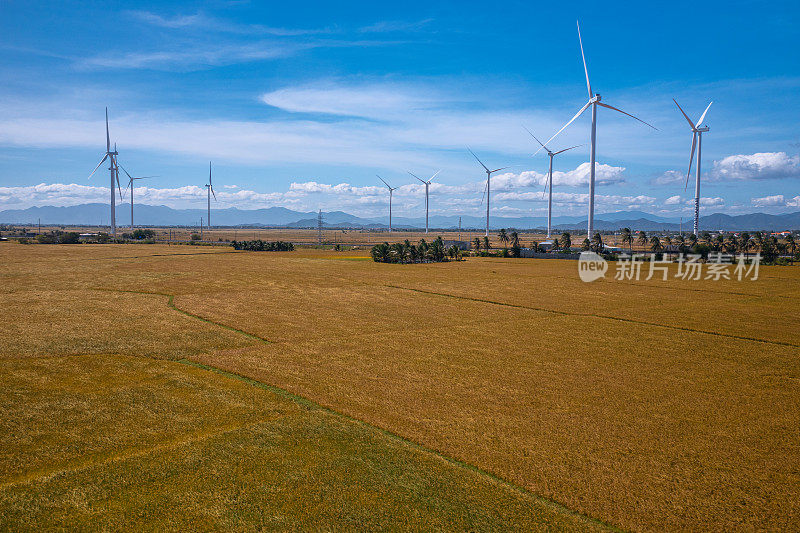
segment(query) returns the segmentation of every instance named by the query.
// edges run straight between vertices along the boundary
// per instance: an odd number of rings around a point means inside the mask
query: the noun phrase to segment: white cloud
[[[708,173],[711,179],[717,181],[734,181],[772,179],[795,178],[800,177],[800,156],[790,156],[783,152],[767,152],[748,155],[734,155],[726,157],[719,161],[714,161],[712,170]]]
[[[660,176],[651,181],[656,185],[670,185],[684,183],[686,180],[686,174],[674,170],[670,170],[665,172]]]
[[[668,198],[664,201],[664,205],[679,205],[682,201],[682,200],[681,196],[677,195]]]
[[[724,206],[725,202],[723,198],[719,197],[700,197],[700,205],[704,207],[717,207]],[[686,202],[694,206],[694,200],[690,200]]]
[[[800,207],[800,196],[796,196],[790,200],[786,202],[786,206],[791,207]]]
[[[786,205],[785,199],[783,195],[774,195],[758,198],[752,198],[751,202],[753,206],[759,207],[782,206]]]

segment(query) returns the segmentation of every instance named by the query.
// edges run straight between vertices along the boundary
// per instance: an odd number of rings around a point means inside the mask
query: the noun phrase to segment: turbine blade
[[[436,178],[441,171],[442,170],[438,170],[428,181],[428,183],[432,182],[434,178]]]
[[[87,179],[90,179],[100,166],[105,162],[108,157],[107,153],[101,160],[91,173]]]
[[[658,129],[650,124],[642,120],[635,116],[607,104],[601,103],[603,102],[598,102],[598,105],[614,110],[630,117],[658,131]]]
[[[695,129],[695,125],[681,107],[673,97],[673,100],[680,111],[690,125],[690,126],[693,130]]]
[[[689,168],[687,174],[685,186],[685,191],[688,190],[688,182],[692,167],[696,146],[697,137],[697,133],[693,131],[693,137],[691,150],[690,155]]]
[[[537,142],[537,143],[541,145],[541,148],[545,148],[544,149],[549,151],[545,145],[540,141],[539,140],[527,127],[523,126],[523,127]],[[540,150],[537,150],[537,154],[538,152]]]
[[[488,180],[487,178],[487,182],[484,188],[484,189],[480,205],[482,205],[485,198],[488,186]]]
[[[709,109],[713,103],[713,101],[709,103],[709,104],[705,110],[696,124],[697,127],[701,126],[702,123]]]
[[[211,185],[212,181],[212,165],[210,160],[209,165],[209,185]]]
[[[119,179],[118,170],[115,174],[117,184],[120,197],[121,201],[123,198],[122,194],[121,185]]]
[[[407,171],[408,173],[420,181],[420,182],[425,183],[427,183],[426,182],[414,174],[409,171]]]
[[[556,155],[567,151],[581,146],[584,146],[584,144],[580,144],[582,145],[577,145],[567,148],[561,150],[554,153],[554,155]]]
[[[467,148],[468,150],[479,163],[488,173],[489,171],[489,170],[468,146]]]
[[[494,169],[496,170],[491,170],[490,173],[493,173],[510,168],[512,167],[501,167],[503,168]]]
[[[590,106],[592,102],[588,101],[582,108],[555,134],[544,144],[548,144],[554,139],[565,129],[575,120]]]
[[[383,178],[376,174],[376,175],[389,189],[393,189],[392,188]]]
[[[210,187],[211,192],[213,197],[215,201],[217,201],[213,187]]]
[[[582,43],[579,21],[576,21],[577,23],[578,34],[579,38],[579,42],[581,50],[582,59],[585,72],[588,93],[590,100],[593,96],[588,74],[588,70],[585,58],[584,49]]]
[[[107,106],[105,110],[106,119],[106,123],[107,143],[107,152],[109,152],[111,147],[110,144],[109,121],[108,123],[108,111]]]
[[[119,166],[125,173],[128,177],[128,178],[132,180],[137,178],[133,178],[122,165],[119,165]]]

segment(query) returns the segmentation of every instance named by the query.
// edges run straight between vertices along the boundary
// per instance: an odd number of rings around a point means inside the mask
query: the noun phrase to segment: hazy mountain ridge
[[[109,213],[108,204],[92,203],[65,207],[45,206],[0,211],[0,223],[33,225],[40,219],[43,224],[86,225],[107,225]],[[279,226],[300,228],[317,226],[317,213],[295,211],[280,206],[260,209],[248,210],[234,208],[212,209],[212,225],[217,226]],[[700,225],[703,230],[767,230],[771,231],[800,229],[800,211],[792,213],[778,214],[755,213],[740,215],[716,213],[701,217]],[[639,211],[621,211],[596,215],[595,226],[598,230],[616,230],[622,227],[645,231],[678,230],[681,226],[678,221]],[[198,226],[202,216],[205,222],[206,209],[173,209],[168,206],[135,205],[135,221],[138,226]],[[388,228],[388,217],[363,218],[341,211],[323,212],[324,227]],[[546,217],[491,217],[491,228],[505,228],[528,229],[545,228]],[[561,216],[552,218],[554,227],[560,231],[585,229],[586,221],[584,216]],[[429,218],[430,228],[451,229],[459,228],[459,216],[434,215]],[[412,218],[395,216],[392,221],[395,228],[423,228],[425,223],[424,217]],[[466,229],[479,229],[485,227],[485,218],[480,216],[461,216],[461,228]],[[121,228],[130,224],[130,209],[127,204],[117,206],[117,223]],[[691,220],[685,219],[682,226],[684,231],[691,230]]]

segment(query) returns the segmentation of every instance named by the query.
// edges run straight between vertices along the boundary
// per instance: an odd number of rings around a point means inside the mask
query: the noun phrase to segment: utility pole
[[[41,220],[39,217],[38,222],[38,234],[41,234]]]
[[[322,244],[322,236],[323,220],[323,216],[320,208],[318,215],[318,245],[321,246]]]
[[[200,221],[200,232],[201,242],[203,239],[203,219],[201,216]]]
[[[461,241],[461,231],[462,227],[461,222],[461,216],[459,216],[459,233],[458,240]]]

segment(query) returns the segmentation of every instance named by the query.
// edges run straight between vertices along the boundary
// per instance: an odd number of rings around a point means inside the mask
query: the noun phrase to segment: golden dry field
[[[0,529],[47,527],[127,529],[134,527],[353,529],[399,526],[410,529],[582,529],[614,527],[626,530],[791,529],[800,521],[800,267],[762,267],[758,281],[615,281],[612,274],[589,285],[579,281],[576,261],[482,258],[452,263],[405,265],[372,263],[363,253],[308,250],[279,253],[158,245],[23,245],[0,242],[0,298],[5,318],[0,340],[0,381],[3,387],[0,444]]]

